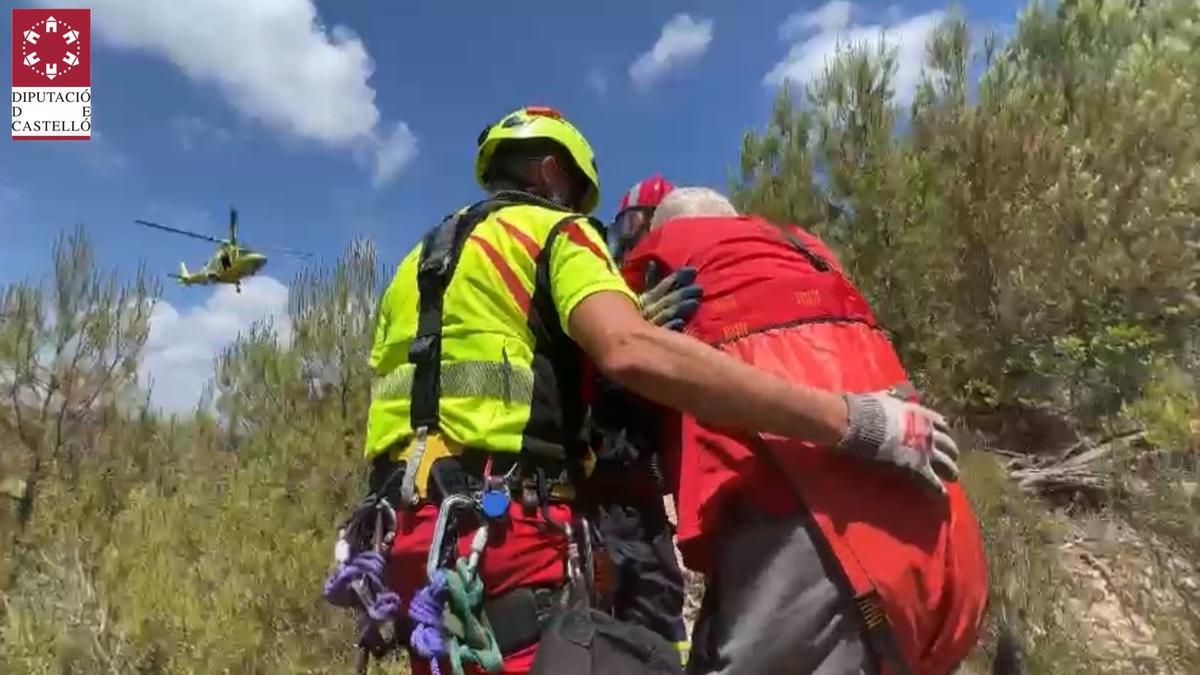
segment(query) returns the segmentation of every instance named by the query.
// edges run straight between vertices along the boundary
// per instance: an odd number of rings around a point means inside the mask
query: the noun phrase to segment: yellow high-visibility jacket
[[[637,303],[637,298],[621,277],[601,235],[586,217],[530,203],[505,204],[479,221],[463,245],[460,258],[443,296],[438,430],[455,444],[489,451],[510,452],[528,451],[551,458],[564,458],[564,449],[578,438],[582,426],[581,352],[569,335],[569,315],[584,298],[601,290],[621,293]],[[404,459],[413,434],[411,419],[414,367],[408,356],[418,328],[418,274],[424,243],[419,243],[404,259],[382,298],[371,356],[375,376],[370,407],[365,454],[369,459],[389,450],[394,460]]]

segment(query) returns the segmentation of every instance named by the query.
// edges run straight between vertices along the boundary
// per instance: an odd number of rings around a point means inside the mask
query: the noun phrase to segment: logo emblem
[[[49,81],[66,75],[84,62],[80,31],[67,22],[51,15],[38,21],[22,31],[21,50],[21,63]]]
[[[91,116],[90,9],[12,9],[12,138],[17,139],[88,139],[91,135]]]

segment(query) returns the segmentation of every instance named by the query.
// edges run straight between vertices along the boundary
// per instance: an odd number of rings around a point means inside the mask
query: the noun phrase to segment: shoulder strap
[[[873,580],[853,552],[844,559],[837,555],[830,541],[822,531],[799,488],[792,481],[785,481],[796,500],[798,507],[797,511],[810,537],[828,575],[846,598],[851,599],[862,623],[862,630],[867,643],[871,648],[877,669],[890,675],[913,675],[913,670],[905,659],[882,603],[878,589]],[[783,465],[767,443],[759,437],[754,447],[755,455],[765,460],[778,474],[783,475]],[[885,671],[878,666],[887,666]]]
[[[774,230],[796,250],[807,259],[818,271],[825,272],[829,271],[831,267],[830,263],[822,257],[810,249],[801,239],[788,229],[782,226],[767,225]]]
[[[414,431],[422,427],[432,430],[439,426],[440,400],[441,348],[445,292],[456,269],[464,244],[475,227],[491,213],[516,202],[491,199],[475,204],[465,211],[449,216],[424,236],[417,275],[418,307],[418,324],[414,339],[410,346],[408,360],[415,365],[411,395],[410,421]]]
[[[444,295],[453,276],[466,241],[475,227],[490,214],[506,206],[528,204],[563,210],[556,205],[524,192],[509,191],[493,195],[490,199],[479,202],[462,212],[449,216],[425,235],[417,273],[418,307],[418,326],[409,350],[408,361],[415,365],[411,395],[410,422],[414,431],[422,427],[430,430],[438,428],[440,415],[440,369],[444,302]],[[575,215],[563,219],[552,231],[547,246],[547,251],[560,227],[579,216]]]
[[[543,246],[540,258],[536,261],[535,278],[535,289],[541,289],[542,293],[535,293],[542,302],[531,308],[530,325],[536,337],[543,339],[545,344],[562,345],[562,340],[567,339],[563,328],[561,319],[558,315],[551,290],[551,259],[554,245],[565,227],[578,220],[586,219],[592,227],[596,227],[602,234],[604,226],[596,219],[576,214],[558,220],[549,231]]]
[[[554,372],[553,385],[544,395],[556,397],[557,414],[551,419],[530,422],[534,424],[550,423],[564,433],[565,449],[567,458],[579,458],[587,441],[583,438],[584,410],[580,393],[582,386],[582,359],[579,349],[567,335],[553,298],[551,275],[551,262],[554,245],[566,226],[585,217],[579,214],[572,214],[561,219],[551,227],[535,266],[535,290],[527,324],[535,338],[535,360],[546,359]],[[534,436],[547,437],[552,433],[550,429],[534,429]],[[587,217],[588,222],[594,226],[599,222]],[[569,466],[575,468],[573,461]]]

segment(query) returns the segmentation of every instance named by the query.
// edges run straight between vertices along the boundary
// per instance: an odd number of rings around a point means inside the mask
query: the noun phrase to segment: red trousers
[[[491,523],[487,547],[480,559],[479,568],[487,597],[491,598],[523,586],[535,585],[544,586],[565,583],[567,541],[559,530],[547,526],[540,513],[528,511],[515,502],[510,507],[508,519]],[[396,534],[387,568],[387,585],[407,603],[426,582],[426,564],[438,511],[437,505],[423,503],[416,508],[398,512]],[[523,675],[529,671],[537,650],[536,644],[510,654],[504,654],[503,675]],[[458,555],[468,556],[475,525],[466,524],[458,532]],[[551,516],[558,522],[569,522],[573,517],[571,506],[564,504],[554,504],[550,506]],[[413,675],[428,675],[431,671],[427,661],[410,650]],[[450,672],[448,664],[443,663],[442,672]],[[468,671],[483,674],[482,670]]]

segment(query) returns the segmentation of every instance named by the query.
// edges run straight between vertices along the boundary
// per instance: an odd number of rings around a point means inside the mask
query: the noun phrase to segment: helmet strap
[[[528,157],[511,156],[496,159],[488,178],[488,184],[492,191],[505,190],[518,190],[536,195],[568,209],[578,210],[582,198],[575,178],[570,172],[573,167],[569,163],[561,168],[568,173],[570,187],[553,189],[546,181],[531,176],[540,174],[543,157]]]

